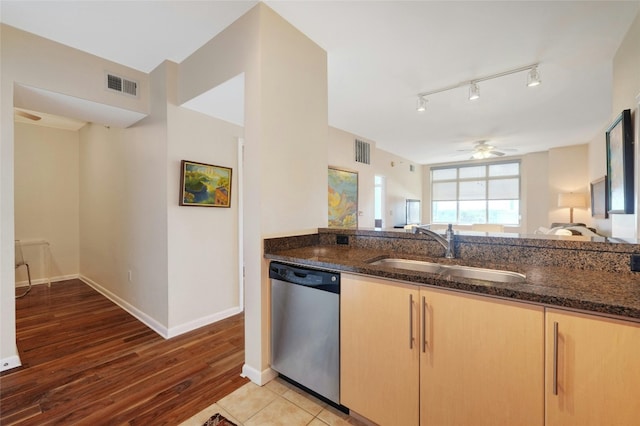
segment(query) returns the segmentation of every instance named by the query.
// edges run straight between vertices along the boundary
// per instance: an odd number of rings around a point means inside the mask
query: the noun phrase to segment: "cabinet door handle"
[[[413,296],[414,295],[410,294],[409,305],[409,341],[409,345],[410,349],[413,349],[413,300]]]
[[[422,340],[423,344],[422,351],[424,354],[426,351],[427,344],[426,333],[426,321],[427,305],[426,298],[424,295],[422,298]]]
[[[554,328],[553,337],[554,341],[553,346],[553,394],[558,396],[558,322],[554,322]]]

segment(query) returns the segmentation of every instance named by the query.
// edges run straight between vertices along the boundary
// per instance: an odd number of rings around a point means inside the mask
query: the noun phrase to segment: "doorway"
[[[384,176],[378,175],[374,175],[374,216],[375,228],[383,228],[385,225],[384,216],[385,206],[386,180]]]

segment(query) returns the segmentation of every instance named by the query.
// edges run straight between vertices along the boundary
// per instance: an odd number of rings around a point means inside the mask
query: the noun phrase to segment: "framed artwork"
[[[358,208],[358,173],[356,172],[329,167],[328,172],[328,226],[336,228],[357,228]]]
[[[608,213],[607,209],[608,203],[608,184],[607,175],[590,183],[591,206],[591,216],[597,218],[608,218]]]
[[[179,205],[184,206],[217,207],[230,207],[231,195],[231,186],[232,170],[231,168],[189,161],[182,160],[181,165],[181,177]]]
[[[616,213],[620,213],[629,214],[634,212],[634,170],[633,137],[630,110],[628,109],[622,112],[610,127],[606,130],[606,146],[608,189],[608,206],[607,210],[609,214]]]

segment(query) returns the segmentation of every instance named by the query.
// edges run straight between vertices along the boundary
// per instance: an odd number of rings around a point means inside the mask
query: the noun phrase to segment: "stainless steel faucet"
[[[429,236],[433,238],[445,248],[445,258],[451,259],[455,257],[454,252],[454,243],[455,241],[454,232],[452,228],[452,224],[448,224],[444,237],[442,235],[435,232],[428,228],[431,225],[423,225],[417,226],[413,228],[415,234],[421,233]]]

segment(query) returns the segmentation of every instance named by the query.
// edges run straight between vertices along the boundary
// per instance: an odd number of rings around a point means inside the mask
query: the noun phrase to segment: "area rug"
[[[236,424],[230,421],[220,414],[216,413],[206,421],[203,425],[204,426],[237,426]]]

